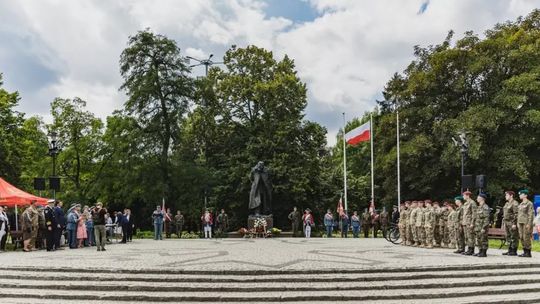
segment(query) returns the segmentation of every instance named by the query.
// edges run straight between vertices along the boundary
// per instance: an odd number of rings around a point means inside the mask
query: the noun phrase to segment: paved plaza
[[[448,249],[424,249],[394,245],[382,239],[277,238],[273,239],[167,240],[136,240],[132,243],[109,245],[106,252],[98,252],[93,248],[47,252],[8,252],[0,254],[3,271],[0,277],[0,297],[3,303],[76,303],[100,304],[104,303],[217,302],[239,303],[270,302],[290,302],[330,303],[338,301],[378,303],[516,303],[540,303],[539,287],[540,255],[533,255],[532,259],[501,256],[502,250],[489,250],[487,259],[454,254]]]
[[[495,265],[507,263],[540,264],[540,254],[533,255],[532,259],[513,257],[504,257],[501,250],[489,249],[487,258],[479,258],[453,254],[451,249],[424,249],[391,244],[384,239],[296,238],[276,238],[274,239],[227,239],[209,240],[201,239],[189,240],[167,239],[162,241],[146,240],[136,240],[127,244],[115,244],[108,246],[106,252],[96,252],[94,247],[73,250],[67,249],[51,253],[43,251],[29,253],[17,252],[8,252],[0,254],[0,263],[14,267],[24,267],[43,266],[42,261],[52,258],[63,261],[59,267],[70,267],[85,268],[89,265],[105,269],[164,269],[199,271],[222,271],[261,270],[265,271],[355,269],[431,267],[479,265]]]

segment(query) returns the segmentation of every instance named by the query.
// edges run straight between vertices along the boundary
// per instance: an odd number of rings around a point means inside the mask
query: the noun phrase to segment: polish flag
[[[370,128],[370,120],[362,125],[352,130],[345,134],[345,138],[347,143],[354,145],[361,142],[368,141],[370,140],[371,131]]]

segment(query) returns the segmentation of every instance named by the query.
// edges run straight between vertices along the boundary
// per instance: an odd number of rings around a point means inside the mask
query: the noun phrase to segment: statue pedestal
[[[249,215],[251,216],[248,216],[248,224],[247,229],[250,230],[254,228],[254,224],[255,220],[259,218],[263,218],[266,220],[267,224],[266,231],[271,230],[273,227],[273,216],[271,215],[261,215],[257,216],[253,215]]]

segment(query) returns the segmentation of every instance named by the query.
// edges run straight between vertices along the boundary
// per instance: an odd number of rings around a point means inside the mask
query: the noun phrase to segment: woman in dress
[[[87,239],[88,235],[87,236],[86,221],[86,214],[82,213],[79,217],[77,230],[78,248],[82,248],[83,246],[83,242]]]

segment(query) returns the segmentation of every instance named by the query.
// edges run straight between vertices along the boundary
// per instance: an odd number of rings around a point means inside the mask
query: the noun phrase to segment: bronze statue
[[[251,214],[258,215],[269,215],[273,212],[271,211],[272,193],[272,186],[269,178],[269,174],[262,161],[259,161],[255,167],[251,171],[250,179],[252,182],[250,194],[249,205],[249,209]]]

